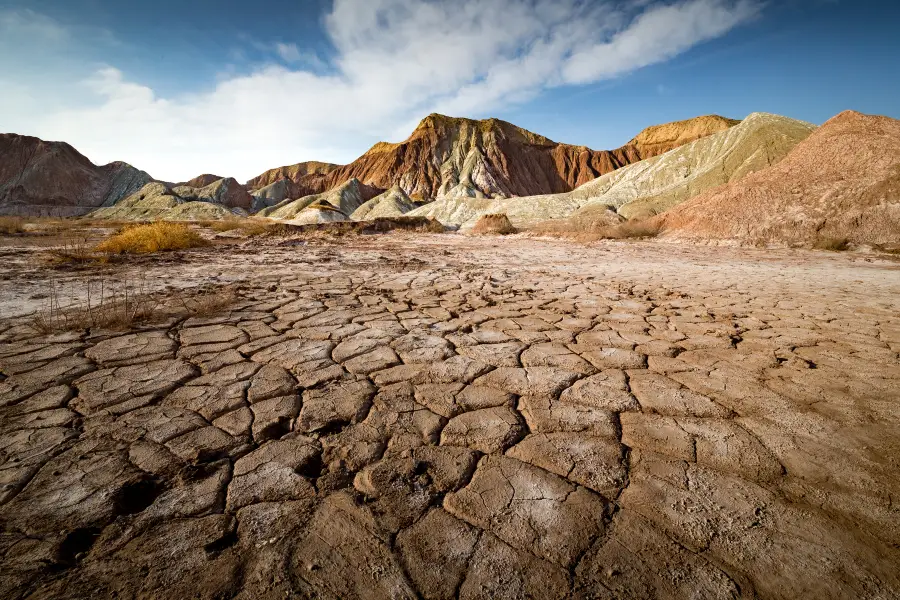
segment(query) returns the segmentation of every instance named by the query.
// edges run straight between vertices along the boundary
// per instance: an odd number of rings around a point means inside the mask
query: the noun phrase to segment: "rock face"
[[[161,182],[150,182],[137,192],[111,206],[101,208],[89,213],[92,218],[123,220],[169,220],[173,221],[192,220],[217,220],[246,214],[242,207],[233,207],[216,201],[217,197],[227,201],[236,197],[242,204],[246,204],[239,193],[233,194],[234,188],[225,182],[230,180],[222,180],[204,188],[199,189],[182,186],[173,189]],[[231,179],[232,185],[239,185],[235,180]]]
[[[669,151],[673,149],[705,137],[725,130],[739,124],[740,120],[729,119],[715,115],[709,115],[686,120],[648,127],[627,144],[640,148],[642,156],[649,158]]]
[[[476,234],[498,234],[503,235],[517,232],[505,214],[500,213],[498,214],[486,214],[480,217],[473,228],[472,232]]]
[[[248,190],[258,190],[282,180],[287,180],[301,185],[308,181],[316,181],[323,176],[340,167],[340,165],[315,161],[310,161],[272,169],[248,181],[246,185]],[[306,192],[297,195],[307,195],[317,191],[307,187]]]
[[[340,186],[327,192],[308,196],[294,200],[287,200],[265,209],[257,213],[261,216],[290,221],[298,219],[301,212],[308,208],[318,210],[328,208],[321,205],[326,204],[342,213],[344,220],[368,200],[374,197],[377,191],[367,186],[363,185],[356,179],[351,179]],[[324,222],[319,220],[306,221],[304,216],[302,224]],[[312,205],[320,205],[316,207]]]
[[[364,220],[372,220],[377,218],[401,216],[416,208],[418,204],[411,200],[402,189],[399,185],[395,185],[389,190],[367,201],[358,208],[350,215],[351,219],[359,221]]]
[[[119,200],[135,192],[153,179],[150,175],[122,162],[115,162],[98,167],[71,146],[61,142],[47,142],[34,137],[11,134],[0,134],[0,215],[79,216],[101,206],[110,206]]]
[[[281,179],[277,181],[252,192],[253,202],[253,210],[258,211],[273,206],[287,200],[304,196],[309,194],[303,192],[303,187],[295,183],[289,179]]]
[[[900,121],[886,117],[865,115],[854,111],[846,111],[834,117],[793,149],[783,161],[726,186],[710,190],[658,218],[669,236],[697,238],[733,238],[754,243],[811,244],[822,238],[843,239],[858,243],[892,244],[900,241]]]
[[[253,203],[253,199],[243,186],[233,178],[224,178],[214,181],[202,187],[180,186],[173,188],[173,192],[184,199],[190,201],[210,202],[230,208],[251,209]]]
[[[176,184],[177,187],[184,186],[195,188],[202,188],[207,186],[224,178],[220,176],[211,174],[202,174],[188,181]]]
[[[640,134],[629,144],[613,151],[595,151],[585,147],[560,144],[499,119],[475,120],[432,114],[423,120],[408,139],[400,143],[378,143],[350,165],[309,170],[308,163],[269,171],[248,182],[248,188],[257,189],[286,177],[303,187],[320,192],[331,189],[352,178],[381,189],[388,189],[397,184],[411,198],[428,200],[440,197],[476,198],[503,196],[520,196],[566,192],[605,173],[655,155],[697,138],[727,129],[736,122],[719,117],[707,117],[651,128]]]
[[[799,142],[807,137],[816,127],[810,124],[770,114],[753,113],[738,125],[659,155],[601,176],[568,193],[495,200],[463,201],[451,198],[440,200],[414,211],[413,215],[434,217],[446,224],[470,226],[483,214],[498,212],[506,213],[514,225],[521,226],[544,220],[576,216],[580,213],[610,207],[627,218],[659,213],[712,187],[733,181],[778,162]],[[657,139],[649,134],[646,139]]]

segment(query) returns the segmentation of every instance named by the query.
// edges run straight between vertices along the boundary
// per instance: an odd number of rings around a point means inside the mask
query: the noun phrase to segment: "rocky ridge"
[[[702,138],[662,154],[622,168],[597,178],[569,193],[493,200],[467,201],[449,198],[440,200],[415,210],[412,215],[433,217],[446,224],[469,227],[483,214],[506,213],[516,226],[530,225],[543,220],[564,218],[608,207],[627,218],[657,214],[710,188],[733,181],[778,162],[799,142],[807,137],[815,128],[812,124],[765,113],[754,113],[734,127]]]
[[[91,218],[137,221],[154,220],[188,221],[199,220],[216,220],[238,216],[246,216],[247,212],[244,208],[249,206],[252,199],[242,187],[233,179],[223,179],[199,189],[186,186],[171,187],[161,182],[153,182],[149,183],[136,192],[111,206],[101,208],[88,213]]]
[[[478,198],[566,192],[605,173],[655,155],[696,138],[722,131],[732,126],[736,121],[713,116],[689,120],[648,129],[622,148],[610,151],[595,151],[585,147],[560,144],[499,119],[475,120],[431,114],[422,121],[406,141],[399,143],[378,143],[352,164],[313,170],[296,165],[297,169],[282,168],[267,172],[247,182],[250,189],[257,189],[286,178],[303,188],[323,192],[354,178],[365,184],[384,190],[399,185],[412,199],[427,200],[442,197]]]
[[[365,202],[350,215],[351,220],[371,220],[377,218],[402,216],[420,205],[409,198],[399,185],[395,185],[389,190]]]
[[[123,162],[115,162],[101,166],[96,165],[68,144],[61,142],[47,142],[34,137],[11,134],[0,134],[0,215],[69,216],[80,216],[100,206],[110,206],[138,190],[153,179],[150,175]]]
[[[346,220],[348,216],[358,209],[367,201],[375,197],[379,191],[363,184],[355,179],[351,179],[340,186],[327,192],[316,194],[293,200],[289,199],[259,211],[259,216],[303,224],[340,220]],[[300,214],[309,209],[307,215]]]

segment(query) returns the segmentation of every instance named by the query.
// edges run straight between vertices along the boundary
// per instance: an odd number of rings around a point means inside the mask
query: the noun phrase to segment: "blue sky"
[[[900,118],[899,36],[900,2],[833,0],[282,0],[236,1],[0,0],[0,130],[68,141],[97,163],[123,159],[164,180],[183,180],[205,171],[246,179],[265,169],[304,160],[349,162],[378,140],[400,141],[431,111],[477,118],[496,116],[559,141],[601,149],[618,147],[647,125],[712,113],[738,118],[762,110],[819,123],[847,108]]]

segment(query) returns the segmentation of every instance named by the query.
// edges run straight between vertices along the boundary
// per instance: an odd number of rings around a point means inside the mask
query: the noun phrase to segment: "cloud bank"
[[[756,17],[762,9],[761,0],[596,1],[574,0],[336,0],[324,20],[325,32],[335,51],[325,69],[315,54],[292,43],[272,43],[280,62],[260,65],[249,74],[225,76],[211,90],[165,97],[116,68],[113,56],[83,80],[42,87],[43,82],[13,82],[0,62],[0,83],[14,92],[0,99],[0,128],[68,141],[95,161],[126,160],[162,179],[183,180],[208,170],[245,179],[276,165],[310,159],[350,161],[360,152],[359,139],[402,139],[423,115],[435,111],[460,116],[480,115],[531,98],[550,88],[608,80],[669,59],[704,41],[711,40]],[[64,53],[70,36],[65,27],[33,11],[0,12],[0,39],[17,34],[19,43],[39,43]]]

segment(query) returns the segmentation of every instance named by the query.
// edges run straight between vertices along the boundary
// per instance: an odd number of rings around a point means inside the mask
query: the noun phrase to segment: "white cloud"
[[[68,30],[58,22],[46,16],[29,9],[21,9],[19,10],[8,10],[0,13],[0,32],[5,38],[14,36],[18,37],[36,39],[43,43],[50,42],[59,42],[65,40],[68,36]]]
[[[20,89],[14,101],[0,100],[1,127],[68,141],[96,161],[126,160],[161,178],[178,181],[208,170],[245,179],[274,166],[308,159],[350,161],[361,152],[360,141],[405,137],[420,117],[434,110],[461,116],[480,114],[534,97],[546,88],[606,80],[670,58],[699,43],[721,35],[760,13],[760,0],[699,0],[616,2],[612,0],[337,0],[323,23],[336,52],[326,71],[316,55],[288,42],[269,45],[286,66],[262,65],[250,74],[224,76],[211,91],[162,98],[147,86],[131,81],[112,65],[99,70],[76,86],[67,84],[56,92],[79,102],[69,107],[24,111],[22,99],[33,96]],[[56,24],[31,11],[0,14],[0,28],[18,18],[18,26],[41,28]],[[6,78],[0,61],[0,80]]]

